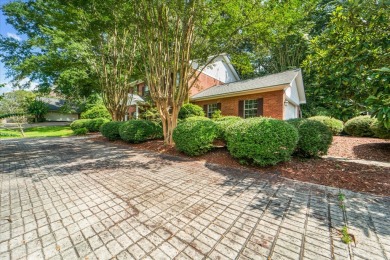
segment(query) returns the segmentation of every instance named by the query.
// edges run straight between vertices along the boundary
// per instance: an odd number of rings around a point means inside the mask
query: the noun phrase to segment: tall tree
[[[334,116],[344,120],[363,112],[368,112],[370,109],[365,100],[378,89],[386,90],[389,84],[389,74],[383,73],[377,73],[377,70],[390,64],[390,50],[389,31],[390,15],[388,11],[389,5],[382,1],[368,0],[359,2],[351,1],[345,1],[335,9],[328,25],[322,34],[314,38],[311,42],[310,54],[304,64],[306,72],[306,81],[308,101],[315,107],[324,107]]]
[[[172,144],[172,133],[177,124],[178,113],[183,103],[188,96],[188,89],[195,85],[199,72],[193,68],[194,63],[205,65],[213,60],[209,55],[215,55],[229,49],[234,43],[241,30],[254,19],[253,11],[250,7],[257,5],[241,1],[231,1],[227,0],[217,1],[193,0],[184,1],[140,0],[137,5],[139,14],[139,34],[144,38],[142,47],[145,64],[144,64],[151,97],[155,103],[160,114],[162,121],[165,143]]]
[[[133,78],[134,61],[136,60],[136,37],[135,28],[132,24],[133,2],[122,0],[94,1],[80,1],[76,0],[66,1],[52,0],[48,1],[36,0],[31,0],[26,2],[14,2],[6,5],[2,8],[7,16],[7,21],[15,27],[19,33],[27,35],[27,40],[19,42],[10,38],[0,38],[0,49],[4,53],[1,57],[12,75],[17,80],[27,77],[40,82],[40,87],[54,87],[62,94],[79,97],[97,91],[101,93],[105,105],[111,114],[114,120],[121,120],[126,112],[128,94]]]

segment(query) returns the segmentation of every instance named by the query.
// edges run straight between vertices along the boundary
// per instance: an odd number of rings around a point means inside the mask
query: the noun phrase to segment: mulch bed
[[[356,137],[338,136],[334,136],[333,143],[328,152],[328,156],[335,156],[348,158],[355,159],[362,159],[369,160],[386,162],[390,162],[390,140],[386,140],[375,138]]]
[[[281,163],[275,166],[269,167],[263,167],[245,166],[238,163],[238,161],[231,157],[226,148],[217,148],[204,155],[196,157],[189,157],[179,152],[173,147],[165,146],[162,140],[154,140],[138,144],[131,144],[121,141],[115,141],[116,144],[129,146],[136,149],[147,150],[163,154],[178,156],[193,160],[204,161],[207,163],[217,164],[228,167],[253,170],[260,173],[274,174],[291,179],[318,184],[346,189],[359,192],[366,192],[379,195],[390,196],[390,168],[366,165],[349,162],[341,162],[328,159],[309,159],[294,158],[289,162]],[[386,148],[390,142],[378,139],[368,138],[362,138],[340,137],[335,137],[334,142],[330,150],[329,156],[345,157],[364,159],[383,161],[389,162],[389,149]],[[91,139],[98,141],[108,141],[104,137],[100,136]],[[361,155],[368,151],[370,154],[363,158]],[[216,145],[220,146],[221,142]],[[386,145],[385,149],[381,148]]]

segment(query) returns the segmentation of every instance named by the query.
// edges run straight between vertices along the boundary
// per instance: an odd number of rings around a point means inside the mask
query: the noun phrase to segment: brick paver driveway
[[[340,191],[346,195],[345,211],[338,203],[339,190],[326,187],[285,180],[272,173],[264,175],[223,168],[213,165],[174,158],[161,157],[155,154],[80,138],[55,139],[0,140],[1,221],[0,234],[0,258],[63,259],[107,259],[114,257],[121,259],[201,259],[205,258],[218,259],[390,259],[390,245],[389,198],[374,197],[346,191]],[[347,245],[342,243],[339,231],[347,223],[357,243]]]

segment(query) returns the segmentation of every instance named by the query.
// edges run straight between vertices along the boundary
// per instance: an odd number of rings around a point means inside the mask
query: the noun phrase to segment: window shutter
[[[258,102],[257,106],[258,104],[257,112],[257,116],[263,116],[263,98],[260,98],[256,101]]]
[[[240,100],[238,104],[239,108],[238,106],[238,110],[239,114],[237,114],[241,117],[244,117],[244,101],[242,100]]]
[[[142,90],[141,95],[142,97],[145,96],[145,86],[142,86],[142,88],[141,92]]]
[[[217,103],[217,109],[221,111],[221,103]]]
[[[207,105],[203,105],[203,109],[206,117],[208,116],[207,113]]]

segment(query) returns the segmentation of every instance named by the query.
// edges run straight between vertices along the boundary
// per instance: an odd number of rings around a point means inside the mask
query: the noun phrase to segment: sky
[[[10,25],[6,23],[6,18],[3,14],[1,10],[0,13],[0,35],[5,36],[12,37],[16,39],[20,40],[24,38],[24,36],[18,35],[15,29]],[[8,85],[4,88],[0,88],[0,94],[7,92],[12,90],[11,85],[9,84],[12,79],[6,78],[6,71],[4,67],[4,65],[0,60],[0,83],[5,83]],[[0,0],[0,7],[5,4],[14,1],[12,0]]]

